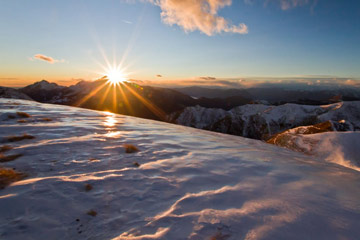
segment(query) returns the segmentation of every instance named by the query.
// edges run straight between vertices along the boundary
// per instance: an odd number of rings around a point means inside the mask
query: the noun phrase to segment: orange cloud
[[[236,25],[231,24],[224,18],[218,15],[219,9],[232,5],[232,0],[148,0],[151,2],[159,6],[162,10],[161,15],[162,21],[170,26],[177,25],[183,28],[185,32],[190,32],[198,30],[209,36],[220,33],[225,32],[241,34],[248,34],[248,27],[243,23]]]
[[[58,63],[56,62],[60,62],[62,63],[66,61],[64,59],[58,60],[55,59],[51,57],[41,54],[35,54],[33,58],[29,58],[29,60],[33,61],[35,59],[45,61],[50,63],[51,64]]]
[[[49,62],[49,63],[53,64],[55,61],[52,57],[49,57],[41,54],[37,54],[33,57],[36,59],[37,59]]]

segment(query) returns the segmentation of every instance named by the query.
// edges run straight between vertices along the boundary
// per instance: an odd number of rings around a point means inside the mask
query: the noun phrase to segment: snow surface
[[[306,127],[299,127],[280,134],[274,137],[275,144],[319,158],[320,161],[329,161],[355,170],[360,171],[360,132],[330,132],[311,134],[297,134],[293,133],[303,129],[305,132]]]
[[[28,178],[15,183],[0,191],[0,239],[203,239],[302,239],[360,239],[360,176],[358,172],[335,164],[317,161],[301,154],[259,141],[159,122],[95,111],[19,100],[0,99],[0,114],[7,114],[22,111],[32,115],[27,123],[18,123],[16,119],[3,119],[0,123],[0,139],[10,135],[31,134],[37,138],[9,144],[15,148],[7,154],[21,153],[23,156],[11,162],[3,163],[3,167],[13,167],[28,174]],[[134,144],[141,151],[126,154],[122,144]],[[97,216],[87,215],[88,210],[96,210]],[[84,190],[87,183],[94,187],[91,191]],[[39,121],[43,118],[50,118],[54,121]],[[134,162],[140,163],[139,167],[134,166]]]

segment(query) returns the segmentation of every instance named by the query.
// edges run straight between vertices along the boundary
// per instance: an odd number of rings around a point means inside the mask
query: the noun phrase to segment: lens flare
[[[118,85],[123,82],[128,80],[127,75],[124,71],[118,68],[110,68],[106,73],[106,75],[108,79],[108,83],[112,84],[113,85]]]

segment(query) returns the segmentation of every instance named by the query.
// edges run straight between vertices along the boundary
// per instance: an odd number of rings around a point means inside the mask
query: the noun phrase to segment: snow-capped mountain
[[[41,80],[43,81],[40,81],[20,89],[20,91],[29,96],[33,99],[37,101],[44,102],[49,102],[56,103],[56,99],[62,98],[63,96],[63,91],[67,88],[54,83],[50,83],[45,80]]]
[[[37,90],[43,90],[47,91],[60,89],[64,88],[63,86],[59,86],[59,85],[55,83],[51,83],[45,80],[41,80],[41,81],[35,83],[27,86],[24,88],[23,89],[24,91]]]
[[[300,126],[311,125],[331,120],[335,122],[343,121],[337,125],[337,130],[346,131],[355,131],[360,130],[360,101],[354,101],[352,102],[341,102],[329,105],[315,106],[292,104],[286,104],[278,106],[272,106],[260,104],[250,104],[234,108],[228,111],[220,109],[210,109],[197,106],[187,108],[179,114],[173,114],[169,116],[170,121],[183,125],[203,129],[258,139],[267,139],[275,134],[285,130]]]
[[[22,173],[20,177],[0,191],[0,239],[14,240],[19,239],[137,239],[226,239],[230,240],[245,239],[300,239],[357,239],[360,234],[360,176],[358,171],[255,140],[195,129],[166,123],[119,115],[64,106],[37,103],[32,101],[0,99],[0,114],[16,114],[23,118],[3,118],[0,122],[1,154],[0,173],[5,170]],[[353,142],[359,141],[359,135],[354,135]]]

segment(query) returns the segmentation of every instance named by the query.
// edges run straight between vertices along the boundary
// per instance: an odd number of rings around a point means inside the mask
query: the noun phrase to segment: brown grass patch
[[[48,121],[49,122],[53,120],[50,118],[42,118],[41,121]]]
[[[91,191],[93,188],[94,187],[90,184],[86,184],[85,187],[86,192],[87,191]]]
[[[221,232],[219,232],[217,233],[209,239],[212,240],[225,240],[229,238],[231,236],[228,234],[223,235]]]
[[[86,213],[89,215],[95,217],[97,214],[97,212],[93,210],[91,210]]]
[[[0,149],[0,153],[3,153],[12,149],[14,148],[9,145],[3,145],[5,146],[1,146]]]
[[[15,171],[12,169],[4,168],[0,167],[0,189],[2,189],[14,182],[19,181],[25,178],[26,176],[26,174]]]
[[[34,139],[35,137],[31,135],[25,134],[24,134],[20,136],[10,136],[5,139],[8,139],[6,140],[10,142],[14,142],[21,141],[27,139]]]
[[[20,123],[27,123],[29,121],[22,119],[21,119],[16,122]]]
[[[11,155],[6,156],[2,154],[0,154],[0,162],[7,162],[12,161],[24,155],[21,154],[17,154]]]
[[[20,117],[25,118],[29,118],[32,116],[28,114],[29,113],[23,112],[16,112],[16,114]]]
[[[15,115],[11,114],[9,114],[8,117],[10,119],[15,119],[17,117]]]
[[[123,145],[125,149],[125,152],[128,153],[134,153],[139,151],[139,149],[135,146],[130,144],[127,144]]]
[[[133,165],[136,167],[140,167],[140,164],[138,162],[134,162]]]

